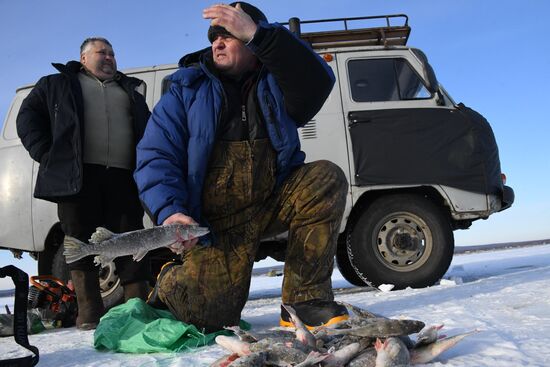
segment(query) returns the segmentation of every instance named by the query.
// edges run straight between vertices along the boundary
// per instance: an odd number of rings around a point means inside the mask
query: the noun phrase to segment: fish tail
[[[69,236],[65,236],[64,243],[64,251],[63,253],[65,257],[67,263],[72,263],[87,256],[88,254],[84,249],[85,244],[81,241],[75,238]]]
[[[447,350],[454,346],[460,341],[466,337],[475,333],[480,332],[479,328],[475,330],[442,339],[439,340],[431,344],[418,348],[411,350],[411,364],[424,364],[429,362]]]

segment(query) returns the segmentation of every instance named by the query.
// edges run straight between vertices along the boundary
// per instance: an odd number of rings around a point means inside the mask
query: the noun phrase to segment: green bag
[[[177,320],[169,311],[156,309],[148,305],[142,299],[134,298],[109,310],[101,319],[99,324],[94,333],[94,348],[99,349],[107,349],[118,352],[131,353],[176,352],[184,352],[213,343],[216,336],[221,335],[232,335],[232,331],[222,330],[207,334],[202,333],[194,326]],[[250,330],[250,324],[241,320],[239,327],[245,330]]]

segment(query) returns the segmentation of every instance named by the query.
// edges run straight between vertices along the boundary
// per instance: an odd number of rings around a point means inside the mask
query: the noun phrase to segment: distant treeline
[[[512,242],[491,244],[472,246],[456,246],[454,253],[456,254],[460,254],[476,252],[481,252],[498,250],[510,248],[514,248],[534,246],[550,244],[550,239],[545,239],[541,240],[536,240],[516,242]]]
[[[16,295],[15,294],[15,289],[10,289],[6,290],[0,290],[0,298],[4,297],[8,297]]]

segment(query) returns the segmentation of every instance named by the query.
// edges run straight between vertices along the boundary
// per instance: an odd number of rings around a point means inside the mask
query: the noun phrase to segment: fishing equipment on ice
[[[52,327],[70,327],[75,325],[78,310],[77,309],[76,294],[70,280],[67,285],[63,281],[55,277],[48,275],[42,275],[38,276],[30,276],[31,285],[29,289],[28,300],[28,309],[39,309],[42,311],[43,319],[48,319],[52,321]]]

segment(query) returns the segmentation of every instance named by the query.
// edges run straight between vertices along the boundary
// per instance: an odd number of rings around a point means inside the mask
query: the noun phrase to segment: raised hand
[[[249,15],[243,11],[239,3],[234,7],[224,4],[219,4],[211,6],[203,10],[203,18],[212,20],[210,22],[211,26],[222,26],[236,38],[246,43],[252,39],[258,27]]]

